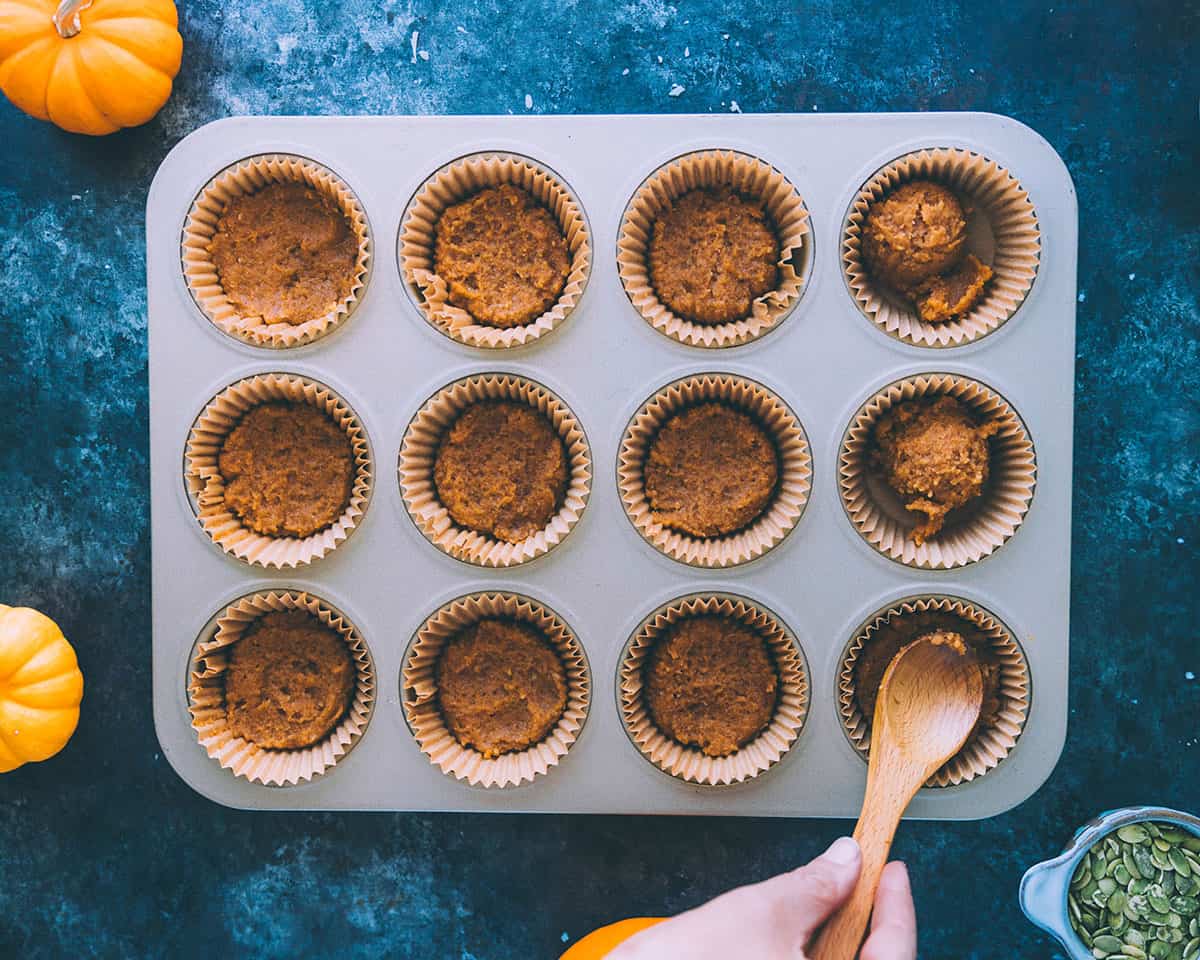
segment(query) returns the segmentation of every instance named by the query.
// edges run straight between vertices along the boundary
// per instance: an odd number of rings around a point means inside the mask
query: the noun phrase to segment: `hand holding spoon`
[[[853,960],[862,945],[881,873],[901,817],[918,789],[948,760],[960,750],[977,723],[982,706],[983,688],[981,671],[956,633],[928,633],[903,648],[891,661],[880,684],[874,712],[866,794],[854,835],[862,851],[862,869],[851,897],[824,927],[808,953],[812,960]]]

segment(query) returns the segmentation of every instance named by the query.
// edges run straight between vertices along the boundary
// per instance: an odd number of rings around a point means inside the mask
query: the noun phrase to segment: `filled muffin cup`
[[[848,288],[861,312],[879,329],[902,342],[925,347],[952,347],[974,342],[999,328],[1015,314],[1031,288],[1040,264],[1041,238],[1037,213],[1026,191],[1011,173],[988,157],[961,148],[928,148],[909,153],[884,166],[863,185],[852,202],[845,221],[842,245],[843,271]],[[944,322],[928,322],[921,318],[909,298],[872,274],[863,255],[863,232],[870,209],[903,183],[928,180],[952,190],[968,209],[966,249],[994,271],[981,299],[966,314]]]
[[[457,342],[473,347],[500,349],[530,344],[560,326],[576,307],[586,287],[592,266],[592,239],[582,205],[570,187],[550,169],[526,157],[506,152],[481,152],[462,157],[434,172],[416,192],[404,213],[398,238],[398,256],[401,274],[419,310],[434,328]],[[446,209],[486,189],[508,184],[528,192],[552,214],[566,241],[570,266],[564,287],[552,307],[525,324],[501,328],[479,321],[466,310],[451,302],[448,282],[436,272],[435,258],[437,223]]]
[[[873,717],[864,714],[858,698],[854,675],[857,662],[880,632],[906,618],[918,617],[936,624],[929,629],[967,630],[981,637],[989,660],[997,667],[996,712],[991,721],[978,727],[968,738],[962,749],[932,776],[925,786],[942,787],[956,785],[976,779],[995,767],[1012,752],[1025,725],[1030,705],[1031,683],[1028,663],[1018,641],[1000,619],[982,607],[957,597],[929,595],[904,599],[877,611],[858,629],[845,648],[838,671],[838,710],[844,731],[854,749],[866,760],[869,755]]]
[[[732,150],[711,149],[688,153],[658,168],[643,182],[628,203],[619,228],[617,247],[618,272],[624,289],[634,307],[647,323],[664,335],[690,346],[719,348],[748,343],[775,329],[798,303],[807,277],[811,242],[808,211],[796,187],[779,171],[763,160]],[[655,221],[683,195],[698,188],[725,188],[761,204],[768,214],[779,242],[778,279],[775,288],[755,299],[748,317],[720,323],[700,323],[678,315],[662,302],[655,290],[649,256]]]
[[[184,483],[201,528],[226,554],[253,565],[278,569],[299,567],[325,556],[346,540],[365,515],[373,487],[373,462],[366,432],[356,413],[332,389],[316,381],[295,374],[275,373],[250,376],[231,384],[209,401],[196,419],[187,439],[184,461]],[[244,416],[255,407],[273,401],[306,404],[328,416],[350,439],[354,460],[354,476],[349,501],[339,517],[330,525],[306,537],[269,536],[252,530],[226,502],[226,484],[218,463],[225,441]]]
[[[772,549],[795,528],[806,507],[811,489],[812,461],[809,443],[800,421],[784,401],[759,383],[732,374],[710,373],[686,377],[664,387],[647,400],[630,421],[619,447],[617,466],[618,487],[625,513],[640,535],[657,550],[675,561],[699,568],[729,568],[754,560]],[[779,477],[776,488],[763,511],[749,525],[723,536],[699,537],[673,529],[655,519],[645,484],[645,469],[653,443],[666,422],[690,407],[713,401],[748,415],[771,436],[777,452]]]
[[[361,203],[347,184],[331,170],[307,158],[286,154],[264,154],[243,159],[218,173],[200,191],[189,210],[183,227],[181,252],[183,272],[189,292],[202,313],[221,331],[254,347],[287,348],[309,344],[329,334],[347,320],[364,293],[369,277],[373,245],[367,217]],[[258,191],[269,184],[293,182],[306,185],[333,202],[346,218],[359,245],[349,292],[322,315],[298,323],[270,322],[260,316],[244,316],[237,310],[223,286],[209,249],[223,211],[233,198]]]
[[[209,756],[234,775],[269,786],[288,786],[308,781],[332,768],[361,738],[372,715],[376,688],[374,665],[364,639],[346,616],[324,600],[296,589],[255,592],[230,604],[216,620],[215,633],[197,643],[191,658],[187,689],[189,710],[199,743]],[[272,612],[306,611],[324,625],[335,631],[350,650],[356,669],[354,692],[349,708],[331,732],[316,744],[296,749],[263,748],[233,733],[229,726],[226,705],[226,676],[233,648],[256,621]]]
[[[522,564],[545,554],[561,543],[580,519],[590,495],[592,475],[592,454],[584,430],[567,405],[547,388],[531,380],[513,375],[496,373],[468,376],[445,386],[425,402],[409,424],[401,446],[398,469],[401,494],[409,516],[425,538],[448,555],[477,566],[501,568]],[[567,483],[560,508],[541,529],[514,544],[457,524],[440,498],[435,481],[435,467],[442,440],[462,413],[474,404],[485,401],[510,401],[528,405],[547,419],[564,445],[567,462]]]
[[[486,788],[505,788],[531,783],[557,765],[576,741],[588,716],[592,682],[584,650],[568,624],[554,611],[527,596],[502,592],[481,592],[460,597],[440,607],[419,627],[404,657],[400,680],[405,719],[419,747],[434,766],[455,779]],[[459,742],[448,727],[439,703],[437,664],[445,648],[455,636],[485,619],[502,619],[527,625],[544,637],[560,658],[566,678],[566,707],[556,724],[542,740],[524,749],[489,757]]]
[[[862,538],[885,557],[913,568],[947,570],[966,566],[993,554],[1015,534],[1025,517],[1035,491],[1037,468],[1034,446],[1027,428],[1015,409],[997,392],[977,380],[950,374],[932,373],[902,379],[880,390],[858,409],[844,435],[838,462],[839,493],[848,519]],[[989,441],[989,478],[977,499],[949,512],[941,532],[918,545],[910,536],[918,524],[918,515],[906,510],[903,498],[890,487],[881,466],[874,461],[876,425],[884,414],[905,401],[950,396],[962,403],[980,422],[998,421],[999,427]]]
[[[795,744],[804,727],[810,699],[810,687],[806,662],[798,641],[785,623],[768,610],[743,597],[713,593],[698,593],[676,598],[649,615],[628,640],[618,667],[617,684],[619,714],[626,733],[641,755],[662,771],[684,782],[709,786],[723,786],[749,781],[778,764]],[[700,748],[677,742],[656,726],[645,699],[644,673],[649,656],[658,642],[681,622],[697,616],[718,616],[732,619],[761,636],[766,643],[778,675],[778,692],[774,712],[766,728],[733,753],[726,756],[708,756]]]

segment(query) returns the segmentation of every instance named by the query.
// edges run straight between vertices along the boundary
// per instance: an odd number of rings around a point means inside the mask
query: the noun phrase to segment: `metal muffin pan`
[[[547,812],[853,817],[861,803],[867,768],[842,733],[836,707],[837,668],[846,642],[868,615],[891,601],[922,594],[953,595],[985,607],[1013,630],[1028,658],[1033,688],[1027,725],[1013,752],[988,774],[961,786],[922,790],[908,811],[913,818],[970,819],[995,815],[1027,799],[1051,774],[1066,738],[1074,336],[1077,238],[1076,194],[1063,162],[1043,138],[1017,121],[994,114],[233,118],[206,125],[186,138],[163,160],[147,203],[154,718],[163,753],[186,783],[215,802],[247,809]],[[1039,274],[1023,305],[1001,329],[967,346],[934,350],[904,344],[872,326],[848,294],[839,256],[846,210],[871,173],[903,153],[926,146],[964,146],[994,159],[1020,179],[1037,210],[1043,242]],[[917,570],[882,557],[852,529],[839,499],[835,462],[846,425],[865,398],[902,376],[927,372],[957,373],[984,381],[1011,402],[1031,432],[1038,456],[1038,485],[1026,519],[1011,541],[985,560],[951,571]],[[683,152],[716,147],[740,150],[770,162],[797,186],[809,211],[812,264],[800,304],[774,330],[751,344],[725,349],[687,347],[655,331],[632,307],[618,279],[615,254],[618,223],[631,195],[650,172]],[[559,174],[581,199],[594,236],[592,275],[580,304],[559,329],[524,348],[482,351],[458,344],[429,326],[403,285],[395,255],[398,225],[411,197],[431,172],[459,156],[490,149],[532,156]],[[659,388],[688,373],[737,373],[764,384],[796,411],[813,449],[811,498],[795,530],[759,560],[726,570],[695,569],[664,557],[642,539],[622,510],[616,483],[616,454],[630,416]],[[585,429],[594,455],[591,499],[577,527],[550,553],[522,566],[494,571],[451,558],[426,541],[404,511],[395,464],[405,427],[423,400],[456,378],[483,372],[516,373],[543,383],[569,405]],[[298,154],[329,166],[357,192],[373,230],[374,261],[368,286],[355,312],[337,331],[313,344],[283,351],[251,347],[223,334],[201,314],[188,292],[180,267],[180,229],[197,190],[228,163],[266,151]],[[707,590],[758,600],[782,619],[798,638],[809,667],[810,702],[806,728],[781,763],[756,779],[729,788],[689,785],[657,770],[633,747],[619,720],[615,683],[619,658],[631,634],[649,613],[676,596]],[[442,774],[419,750],[404,720],[398,674],[413,632],[444,602],[482,589],[529,594],[554,610],[576,631],[592,669],[591,711],[577,743],[549,774],[521,787],[481,789]],[[295,570],[263,570],[224,555],[200,529],[186,495],[181,469],[187,433],[203,405],[229,382],[259,372],[294,372],[322,381],[351,403],[369,435],[377,478],[370,506],[354,535],[323,559]],[[268,787],[235,777],[206,755],[190,726],[185,685],[192,647],[225,604],[254,590],[287,587],[310,591],[346,613],[362,632],[379,678],[374,714],[361,741],[325,775],[298,786]]]

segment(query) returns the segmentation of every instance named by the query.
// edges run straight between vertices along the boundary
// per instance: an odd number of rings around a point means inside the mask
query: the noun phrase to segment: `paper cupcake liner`
[[[581,298],[591,272],[592,246],[589,228],[582,206],[571,189],[553,171],[527,158],[513,153],[489,152],[469,155],[440,168],[417,190],[404,215],[398,241],[400,270],[423,315],[436,330],[465,345],[484,348],[509,348],[529,343],[549,333],[566,320]],[[485,189],[508,183],[527,191],[554,215],[566,241],[571,264],[565,285],[554,306],[525,325],[500,328],[477,322],[469,312],[449,302],[447,282],[435,272],[436,225],[445,209]]]
[[[415,635],[404,660],[401,676],[402,697],[406,720],[422,752],[443,772],[476,786],[503,788],[532,782],[560,762],[580,734],[589,710],[591,677],[582,647],[567,624],[552,610],[533,599],[514,593],[489,592],[467,595],[445,604],[429,617]],[[567,705],[557,724],[543,740],[526,749],[488,758],[478,751],[462,745],[447,728],[439,706],[435,667],[446,644],[458,633],[487,618],[502,618],[527,624],[545,636],[557,652],[564,666],[567,684]]]
[[[270,786],[294,785],[309,780],[331,769],[362,737],[372,714],[376,687],[374,667],[368,648],[355,627],[341,612],[319,598],[301,591],[282,590],[257,592],[232,603],[217,620],[215,633],[209,639],[199,642],[193,654],[188,683],[189,710],[199,742],[209,756],[235,775]],[[227,724],[225,697],[225,677],[232,649],[252,624],[270,612],[305,610],[339,634],[353,654],[357,670],[355,695],[345,716],[328,736],[313,746],[294,749],[266,749],[233,734]]]
[[[629,202],[620,225],[617,248],[618,272],[627,296],[644,319],[658,331],[686,345],[714,348],[734,346],[755,340],[776,327],[799,301],[805,279],[810,216],[798,191],[783,174],[764,161],[733,150],[707,150],[688,153],[659,168],[644,181]],[[771,218],[780,242],[779,279],[777,288],[755,300],[749,317],[717,324],[699,324],[677,315],[659,300],[652,283],[649,262],[649,246],[656,218],[679,197],[695,188],[730,187],[738,193],[762,203]]]
[[[228,554],[246,562],[265,567],[294,568],[325,556],[343,542],[364,516],[373,487],[373,465],[366,432],[351,407],[324,384],[294,374],[276,373],[251,376],[226,387],[208,403],[193,425],[187,441],[185,456],[185,483],[202,528],[218,546]],[[219,455],[226,438],[250,409],[270,401],[305,403],[327,414],[350,437],[355,458],[355,475],[349,504],[332,525],[305,538],[267,536],[250,529],[225,503],[225,482],[219,468]]]
[[[988,158],[964,149],[932,148],[911,152],[886,165],[869,179],[856,196],[847,215],[842,244],[843,267],[847,285],[860,310],[882,331],[904,342],[927,347],[951,347],[973,342],[1001,327],[1013,315],[1024,300],[1036,277],[1041,255],[1040,227],[1035,209],[1022,185],[1005,169]],[[940,323],[924,322],[905,295],[872,278],[862,256],[862,233],[869,207],[905,182],[929,180],[950,188],[973,209],[968,215],[967,248],[995,272],[981,299],[966,316]]]
[[[665,773],[687,782],[712,786],[727,785],[751,780],[778,763],[794,745],[804,726],[809,705],[809,681],[803,654],[792,632],[774,614],[744,598],[717,594],[692,594],[669,602],[644,621],[629,641],[618,669],[619,708],[625,731],[643,756]],[[646,657],[667,631],[681,621],[700,615],[717,615],[733,618],[761,635],[768,644],[779,675],[779,693],[775,712],[766,729],[734,753],[723,757],[707,756],[697,747],[680,744],[656,728],[643,698],[643,679]]]
[[[550,551],[564,539],[580,519],[590,494],[592,474],[591,451],[582,427],[566,404],[541,384],[518,376],[498,373],[474,375],[449,384],[429,399],[415,415],[404,436],[399,459],[399,480],[405,507],[416,526],[431,543],[454,558],[483,567],[510,567],[527,562]],[[561,508],[541,530],[517,543],[506,542],[456,524],[438,497],[434,477],[435,462],[442,438],[466,407],[483,400],[504,400],[525,403],[546,416],[564,443],[568,461],[568,481]]]
[[[810,448],[803,427],[786,403],[759,383],[731,374],[714,373],[693,375],[666,386],[653,395],[634,416],[626,430],[618,453],[618,486],[626,514],[643,538],[666,556],[692,566],[706,568],[728,568],[754,560],[769,551],[794,529],[805,509],[811,489],[812,464]],[[652,442],[665,422],[688,407],[714,400],[750,415],[773,436],[781,460],[778,488],[766,510],[751,525],[723,537],[701,538],[677,531],[655,521],[644,486],[644,467]]]
[[[206,317],[224,333],[258,347],[285,348],[308,344],[328,334],[344,322],[359,302],[368,281],[372,249],[369,227],[363,207],[349,186],[328,168],[301,157],[284,154],[267,154],[250,157],[219,172],[197,195],[184,223],[181,254],[183,271],[191,296]],[[225,206],[234,197],[254,192],[273,182],[303,182],[335,202],[347,217],[358,240],[358,254],[353,285],[348,295],[325,315],[295,325],[284,322],[268,323],[261,317],[241,316],[225,293],[208,249]]]
[[[924,596],[902,600],[873,614],[850,641],[842,658],[838,683],[838,708],[843,727],[852,745],[865,759],[869,755],[872,718],[863,715],[855,697],[854,666],[860,653],[878,631],[894,619],[916,614],[931,613],[966,621],[972,629],[987,638],[992,653],[1000,665],[1000,710],[994,722],[975,731],[961,750],[932,776],[925,786],[944,787],[970,781],[993,769],[1012,751],[1025,725],[1030,703],[1031,684],[1028,664],[1019,644],[1005,625],[990,612],[965,600],[947,596]]]
[[[949,374],[926,374],[897,381],[877,393],[858,410],[845,433],[839,457],[839,487],[843,505],[853,526],[866,541],[886,557],[911,567],[939,570],[961,567],[993,554],[1013,536],[1026,515],[1035,490],[1037,468],[1033,442],[1021,418],[1003,397],[979,381]],[[1000,430],[990,438],[990,476],[979,499],[951,513],[943,530],[919,546],[910,539],[909,532],[920,523],[917,515],[905,510],[903,499],[889,487],[880,468],[872,463],[875,425],[883,414],[903,401],[944,395],[959,399],[981,422],[1000,421]]]

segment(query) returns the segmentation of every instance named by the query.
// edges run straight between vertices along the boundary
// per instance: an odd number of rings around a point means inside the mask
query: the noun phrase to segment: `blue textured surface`
[[[146,360],[143,206],[154,168],[177,139],[213,117],[247,113],[509,113],[749,111],[968,109],[1008,113],[1041,131],[1066,159],[1078,189],[1081,215],[1072,614],[1071,728],[1066,754],[1046,787],[1014,812],[980,824],[905,824],[896,842],[917,886],[924,958],[1051,957],[1059,952],[1019,916],[1015,888],[1025,866],[1057,851],[1077,825],[1102,809],[1139,801],[1200,810],[1200,589],[1200,468],[1197,267],[1200,262],[1195,4],[1078,2],[964,4],[815,2],[775,7],[739,0],[538,3],[291,0],[190,0],[180,15],[186,55],[173,100],[150,126],[100,141],[68,136],[0,104],[0,398],[0,603],[36,605],[56,618],[77,646],[88,683],[80,731],[56,759],[0,778],[0,956],[411,956],[497,960],[555,957],[563,942],[617,916],[676,912],[720,891],[806,861],[847,826],[832,822],[466,816],[254,815],[221,809],[190,792],[159,755],[151,721]]]

